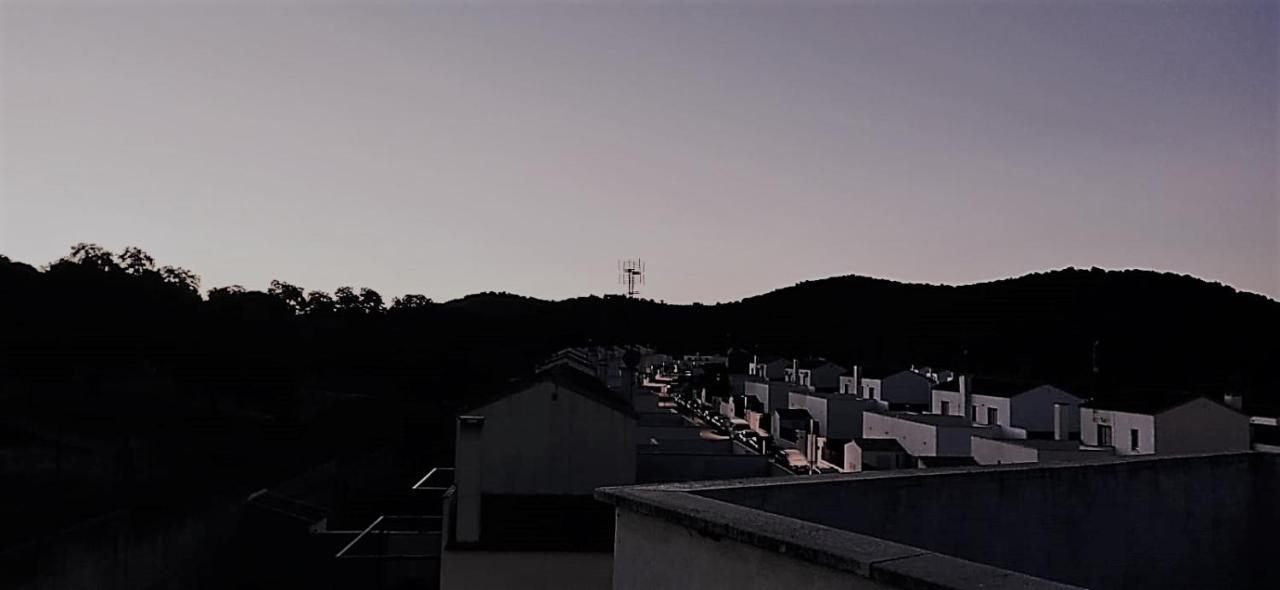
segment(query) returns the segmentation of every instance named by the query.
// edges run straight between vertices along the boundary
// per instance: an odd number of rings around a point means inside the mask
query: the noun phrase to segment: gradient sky
[[[263,290],[274,277],[324,291],[343,285],[371,286],[387,297],[416,291],[441,300],[484,289],[551,298],[617,292],[615,260],[643,256],[650,272],[644,295],[673,302],[733,300],[803,280],[851,273],[922,282],[965,283],[1066,266],[1137,267],[1183,272],[1280,298],[1277,2],[1043,2],[512,4],[253,2],[4,2],[0,12],[0,253],[35,264],[57,259],[75,242],[142,246],[163,263],[193,268],[209,287],[235,283]]]

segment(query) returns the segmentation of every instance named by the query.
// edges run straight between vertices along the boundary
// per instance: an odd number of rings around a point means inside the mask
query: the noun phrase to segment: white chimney
[[[1071,405],[1063,403],[1055,403],[1053,412],[1054,436],[1054,440],[1059,441],[1064,441],[1069,439],[1070,422],[1070,413]]]
[[[1243,396],[1236,394],[1224,394],[1223,399],[1225,405],[1239,411],[1243,410]]]
[[[862,371],[860,365],[854,364],[852,368],[853,386],[853,393],[858,397],[862,397],[863,395],[861,384],[862,376]]]
[[[971,386],[970,381],[971,377],[967,374],[961,374],[958,378],[962,407],[962,416],[970,416],[972,406],[970,388]],[[975,413],[972,420],[976,421],[977,417]]]

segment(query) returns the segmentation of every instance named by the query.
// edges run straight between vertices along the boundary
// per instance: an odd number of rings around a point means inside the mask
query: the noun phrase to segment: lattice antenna
[[[639,259],[632,260],[618,260],[618,281],[620,285],[624,285],[626,289],[626,296],[634,298],[639,294],[639,286],[645,284],[645,266],[643,261]]]

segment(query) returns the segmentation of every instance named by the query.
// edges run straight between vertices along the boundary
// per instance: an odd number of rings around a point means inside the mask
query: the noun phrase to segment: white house
[[[836,393],[812,391],[791,391],[788,395],[788,407],[794,409],[805,409],[817,425],[817,435],[825,437],[844,438],[854,438],[862,435],[863,413],[867,411],[879,411],[887,409],[886,405],[876,400],[859,398],[855,396]]]
[[[971,457],[971,436],[990,432],[990,428],[972,425],[967,419],[956,416],[944,416],[928,414],[866,412],[863,416],[863,438],[883,439],[888,438],[895,439],[907,452],[916,457],[926,456]]]
[[[1082,405],[1080,410],[1081,440],[1087,445],[1114,448],[1117,455],[1174,454],[1250,450],[1250,425],[1248,416],[1224,405],[1203,397],[1150,398],[1135,396],[1129,400],[1095,400]]]
[[[914,467],[914,460],[895,439],[871,439],[855,437],[850,439],[834,438],[827,438],[819,440],[819,466],[832,466],[843,472],[859,472],[867,469],[884,470]]]
[[[777,409],[787,409],[789,402],[789,395],[792,390],[797,389],[796,385],[782,381],[767,381],[755,379],[748,379],[743,385],[745,395],[752,397],[759,401],[763,407],[764,414],[770,414]]]
[[[812,359],[796,363],[796,367],[793,373],[793,383],[815,390],[826,391],[836,391],[840,384],[840,377],[846,373],[845,367],[822,359]]]
[[[794,444],[801,442],[797,435],[802,431],[809,435],[819,435],[820,433],[814,431],[816,424],[807,411],[803,409],[795,409],[785,408],[773,411],[771,421],[771,437],[778,442],[788,442]]]
[[[888,369],[855,365],[837,377],[837,391],[842,394],[884,401],[893,405],[893,409],[905,409],[905,405],[912,405],[914,409],[927,409],[930,399],[928,392],[933,383],[928,377],[912,369]],[[889,394],[885,395],[887,389]]]
[[[992,465],[1026,463],[1081,462],[1104,460],[1115,455],[1111,448],[1089,447],[1076,440],[1016,439],[996,439],[973,435],[971,439],[971,451],[973,459],[980,465]]]
[[[884,375],[877,379],[874,373],[869,373],[870,382],[878,386],[869,396],[887,402],[892,410],[911,410],[926,411],[930,408],[932,401],[932,388],[934,383],[931,379],[912,369],[904,369]]]
[[[600,511],[590,495],[596,487],[636,482],[636,414],[628,400],[566,362],[538,373],[485,404],[458,417],[454,486],[446,492],[440,572],[442,588],[524,587],[561,588],[565,569],[572,568],[582,587],[608,588],[611,584],[612,514]]]
[[[791,365],[791,361],[781,357],[771,356],[763,357],[755,356],[752,361],[748,364],[748,375],[764,380],[784,380],[786,376],[787,370]]]
[[[1055,406],[1060,406],[1058,412],[1070,418],[1066,424],[1066,438],[1078,438],[1079,426],[1075,418],[1083,399],[1052,385],[1001,380],[977,377],[971,378],[961,375],[947,383],[935,386],[932,391],[932,413],[966,417],[975,424],[992,425],[1025,430],[1029,438],[1055,438]],[[962,391],[967,381],[968,391]]]

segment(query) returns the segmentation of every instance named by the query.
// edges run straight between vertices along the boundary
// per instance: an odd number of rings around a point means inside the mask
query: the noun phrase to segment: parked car
[[[801,474],[805,474],[809,472],[809,462],[803,453],[796,449],[777,449],[773,455],[779,464],[793,472]]]

